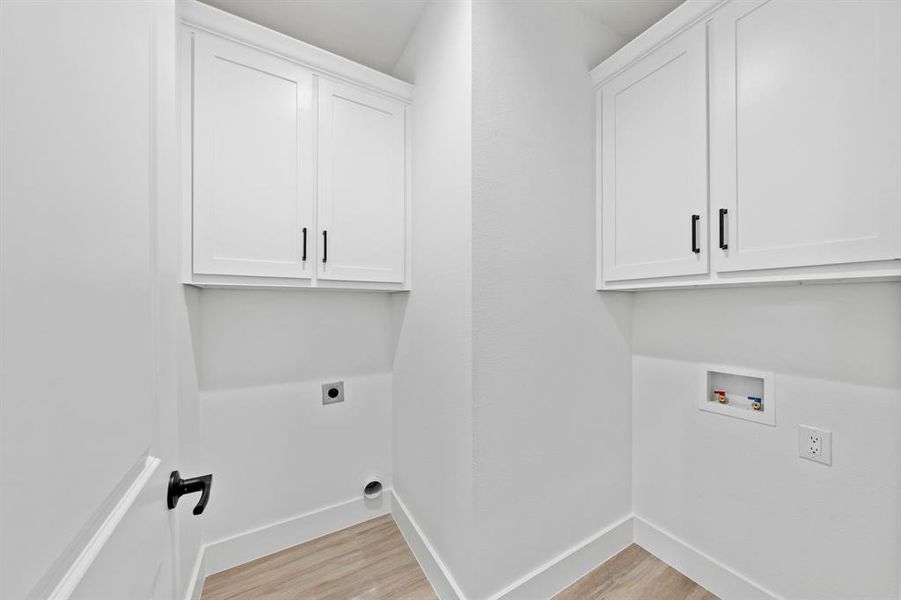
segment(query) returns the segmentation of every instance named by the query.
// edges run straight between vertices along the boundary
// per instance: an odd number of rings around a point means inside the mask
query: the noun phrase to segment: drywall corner
[[[620,38],[569,3],[538,2],[475,2],[473,12],[473,85],[472,164],[474,519],[476,534],[473,597],[484,597],[515,582],[631,511],[631,297],[598,293],[595,289],[595,102],[588,69],[593,46],[606,39],[613,48]]]
[[[409,514],[461,586],[466,587],[471,559],[472,463],[472,267],[471,241],[472,223],[471,166],[472,3],[467,0],[429,3],[398,66],[415,85],[412,115],[412,147],[414,170],[412,176],[413,216],[412,278],[415,288],[407,298],[394,300],[399,329],[394,365],[393,431],[394,487]]]

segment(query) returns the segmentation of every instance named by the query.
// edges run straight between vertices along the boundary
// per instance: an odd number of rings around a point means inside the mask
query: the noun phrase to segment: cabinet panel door
[[[718,272],[833,264],[899,258],[901,246],[901,35],[901,3],[877,1],[753,1],[730,2],[714,15],[711,33],[711,167],[712,171],[711,208],[728,210],[724,224],[726,250],[714,250],[714,265]]]
[[[314,180],[312,122],[312,73],[292,63],[240,44],[198,33],[195,37],[194,142],[194,273],[297,278],[308,278],[312,270],[312,255],[306,262],[303,229],[307,227],[308,247],[313,245],[313,184]]]
[[[373,282],[403,282],[405,261],[405,109],[403,105],[348,85],[319,79],[318,210],[320,259],[317,263],[319,279]]]
[[[702,24],[687,31],[616,76],[601,88],[601,147],[603,278],[608,281],[707,273],[708,269],[706,224],[707,174],[706,33]]]

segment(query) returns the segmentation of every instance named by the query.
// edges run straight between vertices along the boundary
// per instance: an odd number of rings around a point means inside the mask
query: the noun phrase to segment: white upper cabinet
[[[600,228],[603,246],[599,263],[603,265],[603,280],[612,281],[679,275],[703,274],[708,271],[707,230],[707,164],[706,31],[702,24],[687,31],[607,81],[600,90],[601,221]]]
[[[724,249],[713,250],[715,268],[720,272],[825,265],[901,258],[901,35],[901,3],[892,1],[754,1],[730,2],[713,15],[711,30],[711,207],[716,215],[724,208]],[[719,223],[711,238],[719,245]]]
[[[199,274],[293,278],[310,278],[313,262],[309,249],[314,242],[313,199],[314,186],[312,93],[313,73],[293,63],[243,45],[200,33],[194,41],[194,107],[193,272]]]
[[[405,108],[402,104],[348,85],[322,79],[319,83],[318,194],[318,213],[320,258],[317,262],[319,279],[369,282],[400,283],[404,281],[405,253]]]
[[[749,284],[814,280],[901,279],[901,34],[901,2],[877,0],[697,0],[680,6],[591,72],[598,94],[599,289],[626,289]],[[699,215],[698,244],[691,242],[690,215]]]
[[[414,86],[195,1],[180,3],[179,71],[185,247],[190,248],[184,263],[185,283],[198,286],[315,288],[402,291],[410,289],[409,231],[411,214],[408,114]]]

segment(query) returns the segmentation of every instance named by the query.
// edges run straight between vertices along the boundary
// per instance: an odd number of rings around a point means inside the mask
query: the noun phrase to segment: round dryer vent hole
[[[383,487],[381,481],[374,480],[366,484],[363,491],[366,498],[375,498],[380,496]]]

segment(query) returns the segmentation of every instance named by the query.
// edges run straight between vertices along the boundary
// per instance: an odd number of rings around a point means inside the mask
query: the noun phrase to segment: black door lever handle
[[[187,479],[182,479],[177,469],[170,474],[167,497],[167,505],[170,510],[175,508],[178,502],[179,498],[183,495],[197,492],[201,492],[201,496],[193,511],[194,516],[202,514],[208,502],[210,494],[212,478],[212,474],[205,475]]]

